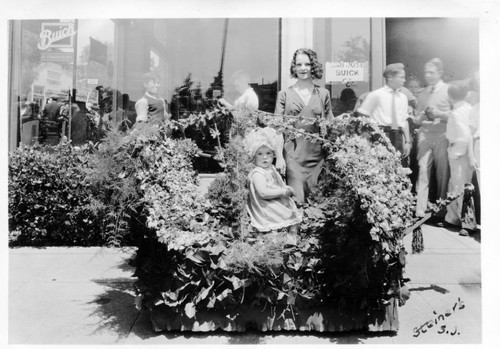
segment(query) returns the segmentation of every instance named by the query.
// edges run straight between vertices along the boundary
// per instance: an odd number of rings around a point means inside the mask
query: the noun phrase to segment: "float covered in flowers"
[[[230,331],[259,330],[297,330],[342,331],[354,329],[366,329],[372,331],[398,330],[397,307],[403,305],[408,295],[403,274],[406,254],[402,242],[405,229],[413,224],[413,201],[406,169],[401,166],[396,152],[382,132],[367,119],[347,117],[321,121],[321,134],[308,134],[293,127],[294,120],[281,119],[271,114],[241,110],[233,112],[232,128],[225,135],[228,140],[224,146],[218,147],[217,158],[224,170],[211,185],[207,195],[202,196],[197,186],[197,176],[190,165],[189,158],[195,154],[193,148],[180,146],[180,141],[169,138],[167,130],[158,129],[151,135],[130,146],[136,157],[144,159],[136,171],[143,197],[141,212],[144,221],[133,228],[140,232],[140,244],[135,261],[136,273],[137,306],[150,312],[154,330],[175,330],[208,331],[219,329]],[[298,233],[283,231],[259,233],[251,228],[245,208],[247,197],[246,177],[253,165],[244,150],[242,141],[245,132],[255,126],[258,119],[284,133],[286,137],[303,137],[322,143],[326,156],[324,173],[313,195],[300,207],[304,217]],[[211,115],[206,116],[187,121],[192,125],[198,122],[210,123]],[[215,128],[212,133],[217,136],[219,131]]]

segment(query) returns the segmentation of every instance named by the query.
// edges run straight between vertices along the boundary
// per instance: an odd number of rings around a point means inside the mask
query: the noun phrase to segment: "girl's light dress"
[[[249,182],[249,195],[247,204],[247,208],[251,221],[251,225],[258,230],[263,232],[288,227],[300,223],[302,219],[302,217],[291,197],[282,197],[264,200],[257,193],[253,182],[253,178],[256,173],[260,173],[265,176],[266,184],[266,189],[274,189],[285,188],[285,184],[274,166],[267,169],[257,167],[250,171],[248,176]]]

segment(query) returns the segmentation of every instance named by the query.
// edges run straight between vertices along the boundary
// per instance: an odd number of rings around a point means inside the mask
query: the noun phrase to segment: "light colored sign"
[[[97,85],[98,83],[98,79],[87,79],[87,84],[90,85]]]
[[[87,88],[83,88],[77,89],[76,95],[75,97],[76,101],[81,102],[89,102],[92,104],[97,104],[98,102],[98,93],[95,89],[86,87]]]
[[[340,62],[325,62],[325,73],[326,82],[343,82],[341,83],[352,81],[364,81],[364,71],[363,62],[354,61],[352,62]]]
[[[42,52],[41,55],[41,61],[44,62],[72,62],[74,58],[74,56],[72,52]]]
[[[56,23],[42,23],[42,29],[40,33],[40,43],[36,46],[41,50],[45,50],[49,48],[73,48],[73,39],[76,33],[73,22],[58,22]]]

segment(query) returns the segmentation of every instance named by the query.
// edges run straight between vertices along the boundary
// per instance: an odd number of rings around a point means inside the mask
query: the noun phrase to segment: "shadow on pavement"
[[[364,344],[367,339],[374,338],[388,338],[395,337],[398,333],[394,331],[378,332],[354,331],[350,332],[343,333],[335,334],[335,338],[331,338],[330,341],[335,344]]]
[[[423,287],[414,287],[409,289],[409,291],[425,291],[432,290],[437,292],[443,294],[449,293],[450,291],[444,288],[437,285],[431,284],[431,285]]]
[[[266,333],[252,330],[241,333],[230,333],[232,334],[227,333],[224,335],[229,336],[228,340],[228,344],[233,344],[237,345],[244,344],[266,344],[263,337],[266,336]]]
[[[272,337],[290,337],[290,340],[286,340],[287,343],[294,342],[304,344],[308,343],[308,337],[314,337],[314,339],[325,339],[334,344],[362,344],[371,338],[390,338],[396,336],[397,332],[392,331],[380,332],[371,332],[360,330],[351,330],[353,331],[339,332],[323,332],[311,331],[312,332],[303,331],[272,332]],[[251,344],[249,343],[234,343],[237,344]]]
[[[173,339],[182,338],[186,339],[220,338],[226,338],[227,344],[234,345],[257,344],[284,344],[288,343],[299,344],[306,344],[311,342],[307,339],[314,336],[314,340],[321,339],[326,339],[335,344],[363,344],[367,339],[380,337],[389,338],[395,336],[397,332],[381,332],[371,333],[363,331],[336,332],[298,331],[276,331],[262,332],[255,330],[248,330],[244,332],[228,332],[221,330],[206,333],[196,332],[183,332],[177,331],[165,332],[161,332],[161,335],[168,339]],[[279,339],[283,339],[283,343],[279,343]]]
[[[115,267],[119,269],[120,270],[125,272],[129,272],[131,276],[133,275],[136,269],[136,267],[131,264],[133,264],[132,262],[135,258],[135,252],[132,252],[129,258],[122,260],[124,261]]]
[[[473,239],[479,243],[481,243],[481,231],[479,230],[477,231],[476,231],[469,235],[473,238]]]
[[[119,339],[126,338],[134,325],[140,312],[135,308],[132,282],[121,279],[102,279],[98,280],[91,280],[96,283],[106,285],[106,291],[87,304],[96,308],[89,316],[95,316],[99,318],[99,324],[95,332],[108,331],[112,331],[117,334]]]

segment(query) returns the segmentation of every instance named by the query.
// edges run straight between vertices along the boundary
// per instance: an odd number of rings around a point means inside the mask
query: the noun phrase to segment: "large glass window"
[[[78,111],[72,118],[72,123],[71,137],[73,144],[81,144],[94,137],[96,128],[102,127],[99,123],[117,120],[117,98],[115,86],[117,78],[115,68],[115,23],[108,19],[94,19],[90,20],[80,19],[77,22],[77,50],[75,80],[75,93],[74,102],[78,107]],[[115,102],[115,108],[108,107],[103,101],[109,91],[115,91],[108,99]],[[104,116],[104,120],[96,120],[99,113]],[[90,118],[89,108],[93,110],[94,119]]]
[[[316,18],[314,22],[314,48],[324,63],[324,76],[322,82],[326,88],[330,90],[334,116],[353,110],[358,97],[370,90],[370,81],[371,77],[370,64],[371,41],[370,36],[370,18]]]
[[[475,18],[386,18],[387,62],[403,62],[407,68],[407,79],[412,76],[424,84],[424,66],[427,61],[435,57],[440,58],[444,64],[444,81],[465,79],[472,77],[472,73],[479,68],[479,20]]]
[[[13,34],[13,47],[11,60],[12,74],[11,89],[12,93],[11,108],[11,115],[15,115],[16,120],[10,120],[16,132],[11,132],[11,144],[16,146],[20,143],[25,144],[41,143],[56,144],[64,137],[72,140],[75,145],[88,140],[88,127],[86,117],[86,101],[97,106],[99,94],[96,88],[99,84],[112,87],[114,78],[113,58],[114,23],[110,20],[75,20],[45,19],[43,20],[25,20],[12,22]]]
[[[14,28],[11,63],[12,70],[10,83],[11,87],[11,125],[15,125],[15,132],[10,132],[11,144],[32,144],[38,142],[42,134],[47,140],[52,140],[53,135],[69,127],[68,123],[61,124],[59,128],[41,124],[38,117],[42,112],[49,97],[57,98],[62,103],[68,103],[73,85],[73,78],[75,34],[75,22],[71,20],[36,20],[16,21]]]
[[[259,97],[259,110],[274,111],[278,85],[279,59],[279,19],[252,19],[236,18],[226,19],[200,18],[198,19],[133,19],[117,21],[119,34],[124,38],[118,50],[118,71],[123,71],[122,78],[117,80],[117,89],[125,96],[123,108],[126,112],[127,118],[134,122],[136,116],[134,106],[137,100],[143,96],[144,90],[141,78],[144,73],[154,70],[161,78],[159,95],[166,99],[173,119],[183,118],[193,112],[204,111],[213,104],[214,98],[223,97],[231,104],[241,95],[234,86],[232,76],[236,71],[245,71],[249,77],[249,84]],[[217,143],[208,132],[194,132],[188,135],[194,138],[203,151],[210,152]],[[212,160],[200,159],[196,165],[199,170],[205,172],[219,170]]]
[[[14,138],[10,145],[16,146],[21,142],[29,144],[39,141],[55,143],[63,136],[70,138],[74,144],[80,144],[96,136],[89,125],[92,121],[87,111],[92,108],[96,117],[100,118],[98,128],[105,122],[111,124],[128,118],[133,125],[136,115],[134,104],[145,94],[141,76],[154,70],[160,77],[160,97],[165,99],[174,118],[180,118],[192,112],[204,109],[213,98],[223,97],[231,103],[239,96],[232,81],[232,74],[243,69],[249,76],[249,83],[259,97],[259,109],[273,112],[278,86],[279,58],[279,19],[209,18],[185,19],[122,19],[30,20],[12,21],[11,92],[11,114],[18,113],[10,127],[18,130],[10,134]],[[57,97],[59,103],[71,103],[71,118],[63,125],[54,125],[45,134],[39,120],[20,117],[30,103],[41,115],[50,97]]]
[[[279,56],[279,19],[255,19],[233,18],[231,19],[188,19],[120,20],[125,36],[124,47],[122,53],[124,57],[123,68],[125,77],[122,88],[128,93],[131,101],[135,101],[143,95],[142,84],[140,80],[141,74],[154,69],[162,76],[161,93],[169,102],[178,100],[180,110],[172,110],[174,117],[182,116],[182,111],[190,109],[188,99],[212,98],[215,91],[215,96],[222,96],[232,103],[238,96],[231,80],[232,74],[241,69],[250,75],[250,84],[259,96],[260,102],[259,109],[273,111],[277,87]]]

